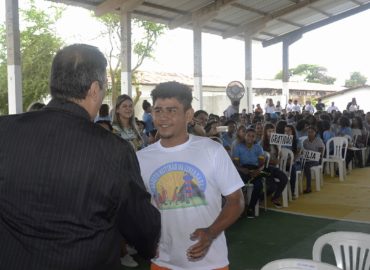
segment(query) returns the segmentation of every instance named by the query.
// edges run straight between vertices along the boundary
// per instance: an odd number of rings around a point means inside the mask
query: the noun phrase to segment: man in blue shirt
[[[246,132],[245,143],[241,143],[237,144],[233,150],[232,157],[238,171],[242,178],[245,183],[253,183],[253,190],[249,204],[247,210],[247,218],[254,218],[255,216],[254,210],[256,204],[263,189],[263,185],[261,179],[263,176],[262,171],[264,167],[264,162],[265,158],[263,149],[259,144],[255,143],[256,137],[256,131],[250,127]]]

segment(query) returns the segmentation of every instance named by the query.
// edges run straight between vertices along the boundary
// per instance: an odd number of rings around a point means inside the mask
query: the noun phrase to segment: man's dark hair
[[[206,111],[202,110],[197,110],[196,112],[195,110],[194,116],[195,118],[199,116],[201,114],[206,114],[208,117],[208,113]]]
[[[102,104],[99,110],[99,116],[104,117],[109,116],[109,105],[107,104]]]
[[[151,104],[146,100],[144,100],[142,104],[142,107],[145,112],[150,106],[151,108]]]
[[[339,118],[339,125],[342,127],[350,127],[350,121],[348,117],[344,116],[343,116]]]
[[[174,81],[169,81],[171,82],[166,82],[158,84],[152,91],[151,94],[153,100],[153,104],[155,103],[158,98],[164,99],[169,98],[174,98],[178,100],[182,105],[183,103],[184,109],[185,111],[191,108],[192,96],[192,91],[190,87],[184,84]]]
[[[94,81],[98,81],[100,88],[103,89],[106,82],[106,72],[107,62],[103,54],[96,47],[84,44],[74,44],[61,49],[56,55],[52,64],[50,80],[50,89],[52,98],[67,99],[76,99],[80,100],[85,98],[90,87]]]
[[[229,125],[230,124],[238,125],[237,124],[237,122],[233,120],[228,120],[225,122],[225,126]]]

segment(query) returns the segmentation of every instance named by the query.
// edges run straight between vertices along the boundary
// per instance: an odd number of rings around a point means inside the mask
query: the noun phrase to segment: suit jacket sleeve
[[[126,194],[118,211],[118,226],[121,233],[127,242],[135,247],[140,255],[144,258],[148,259],[153,258],[156,254],[158,244],[160,236],[161,226],[161,220],[159,211],[150,203],[151,196],[146,190],[143,181],[141,177],[139,164],[136,155],[131,146],[129,146],[121,164],[122,179],[124,181],[129,181],[125,188],[124,194]]]

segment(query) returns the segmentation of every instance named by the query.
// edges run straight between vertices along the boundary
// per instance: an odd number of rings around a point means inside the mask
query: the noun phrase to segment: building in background
[[[142,94],[138,102],[135,107],[135,115],[141,119],[143,113],[142,104],[143,100],[145,99],[152,103],[150,95],[151,92],[157,84],[167,81],[177,81],[188,85],[192,87],[194,82],[193,77],[177,73],[158,72],[138,71],[137,75],[138,87]],[[226,94],[226,87],[230,81],[223,81],[219,78],[211,78],[203,77],[203,109],[210,113],[222,115],[224,110],[230,105],[230,101]],[[305,104],[305,100],[311,100],[341,91],[346,88],[333,85],[328,85],[313,83],[302,82],[289,82],[290,94],[290,98],[298,100],[300,104]],[[262,109],[267,98],[272,98],[275,105],[277,101],[282,101],[282,80],[253,80],[253,105],[261,104]],[[104,103],[111,105],[110,96],[107,96]],[[244,80],[238,80],[242,82]]]
[[[370,111],[370,104],[369,100],[370,94],[370,86],[366,85],[365,86],[361,86],[340,91],[328,94],[328,95],[322,97],[322,101],[328,106],[330,106],[331,102],[334,102],[338,109],[342,111],[346,109],[347,104],[353,99],[351,98],[356,98],[357,104],[358,106],[359,104],[359,109],[364,111],[365,113]]]

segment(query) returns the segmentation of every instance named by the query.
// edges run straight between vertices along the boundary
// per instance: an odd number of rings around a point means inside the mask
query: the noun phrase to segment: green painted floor
[[[262,212],[257,219],[241,219],[226,232],[229,250],[230,270],[257,270],[270,261],[283,258],[312,258],[312,249],[314,242],[320,235],[334,231],[354,231],[370,233],[370,223],[362,223],[348,222],[318,218],[308,217],[272,211]],[[330,263],[334,263],[332,254],[329,248],[324,250],[323,260]],[[149,269],[149,263],[143,261],[136,257],[140,263],[139,267],[135,268],[140,270]],[[121,269],[131,269],[123,267]]]

